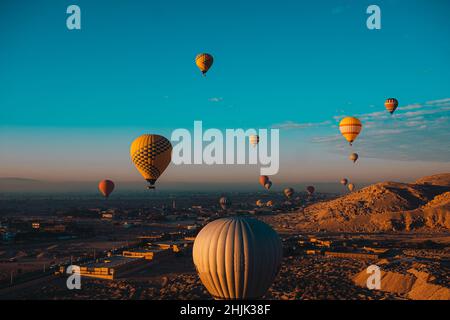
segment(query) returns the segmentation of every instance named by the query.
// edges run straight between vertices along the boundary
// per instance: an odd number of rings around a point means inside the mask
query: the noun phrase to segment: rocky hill
[[[398,231],[426,230],[437,231],[450,230],[450,174],[446,173],[422,178],[413,183],[385,182],[375,184],[338,198],[313,204],[305,208],[303,212],[297,213],[298,227],[319,230],[357,232]]]

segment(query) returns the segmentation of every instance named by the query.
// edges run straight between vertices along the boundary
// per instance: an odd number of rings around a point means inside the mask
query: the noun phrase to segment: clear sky
[[[410,180],[422,175],[450,171],[450,36],[449,1],[281,1],[198,1],[84,0],[62,1],[42,0],[24,1],[2,0],[0,4],[0,177],[26,177],[45,180],[66,181],[98,180],[105,177],[126,181],[140,181],[140,176],[131,164],[128,153],[131,140],[143,133],[159,133],[168,136],[176,128],[192,129],[194,120],[202,120],[205,128],[281,128],[281,170],[275,180],[282,182],[329,182],[348,176],[357,181],[374,181],[390,179]],[[258,166],[172,166],[160,180],[168,182],[196,181],[203,182],[252,181],[259,172]],[[363,121],[364,128],[352,150],[360,153],[361,161],[354,167],[347,159],[350,149],[338,132],[337,123],[345,115],[355,115]],[[75,3],[81,7],[81,30],[67,30],[66,25],[66,7]],[[210,52],[216,61],[205,79],[194,64],[196,53]],[[381,7],[382,30],[368,30],[366,9],[372,3]],[[393,118],[387,114],[382,103],[389,97],[396,97],[401,104]]]

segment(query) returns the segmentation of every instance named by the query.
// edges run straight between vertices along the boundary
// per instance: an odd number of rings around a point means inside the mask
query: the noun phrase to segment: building
[[[359,253],[353,252],[339,252],[325,251],[325,256],[329,256],[343,258],[361,259],[364,260],[373,260],[378,259],[380,258],[378,254]]]
[[[143,258],[146,260],[152,260],[161,258],[165,258],[169,256],[171,252],[169,250],[157,249],[137,249],[135,250],[128,250],[123,252],[122,254],[124,257],[131,258]]]
[[[85,277],[89,277],[103,279],[107,279],[111,280],[115,279],[125,272],[136,266],[143,264],[146,260],[142,258],[132,259],[122,256],[116,255],[107,258],[99,262],[89,263],[85,265],[80,266],[80,275]]]

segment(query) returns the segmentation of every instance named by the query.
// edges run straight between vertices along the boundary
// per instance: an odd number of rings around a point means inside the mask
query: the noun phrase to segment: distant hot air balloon
[[[360,120],[354,117],[346,117],[340,121],[339,128],[341,133],[344,137],[349,143],[351,145],[356,138],[359,134],[362,128],[362,124],[361,124]]]
[[[132,142],[130,150],[130,155],[133,163],[143,177],[147,180],[149,184],[148,188],[153,189],[156,181],[164,171],[170,163],[171,160],[172,146],[169,140],[162,136],[151,134],[143,134]]]
[[[114,185],[113,181],[109,180],[104,180],[100,181],[98,186],[99,190],[103,195],[107,199],[114,189],[115,185]]]
[[[271,200],[269,200],[268,202],[267,200],[266,206],[268,207],[272,207],[274,204],[275,203]]]
[[[268,225],[263,222],[252,218],[235,216],[215,220],[206,225],[198,234],[193,244],[193,260],[201,281],[213,298],[231,300],[254,299],[262,297],[271,285],[279,270],[282,258],[282,245],[278,234]]]
[[[257,135],[250,135],[249,138],[250,144],[254,146],[255,147],[259,142],[259,136]]]
[[[200,53],[202,54],[198,54],[195,59],[196,64],[204,76],[205,76],[207,71],[209,70],[213,63],[213,56],[207,53]]]
[[[313,194],[315,190],[314,186],[307,186],[307,187],[306,189],[309,195],[313,195]]]
[[[265,204],[261,201],[263,200],[258,200],[257,199],[256,204],[258,207],[261,207]]]
[[[391,116],[395,111],[398,106],[398,100],[394,98],[388,98],[385,102],[385,108],[390,112]]]
[[[268,191],[271,187],[272,186],[272,182],[270,181],[268,181],[264,186]]]
[[[262,186],[266,186],[265,185],[269,180],[268,176],[264,175],[261,175],[259,178],[259,182]]]
[[[340,183],[345,186],[346,184],[347,186],[348,180],[349,179],[344,178],[340,180]]]
[[[224,210],[228,209],[231,205],[231,200],[228,198],[224,196],[219,199],[219,203],[223,210]]]
[[[294,189],[289,187],[290,188],[285,188],[284,191],[284,195],[289,199],[291,198],[294,193]]]
[[[354,190],[355,186],[353,183],[349,183],[351,184],[347,184],[349,185],[347,186],[350,192],[352,192]]]
[[[351,155],[350,153],[349,159],[353,161],[354,164],[358,159],[359,157],[357,153],[352,153]]]

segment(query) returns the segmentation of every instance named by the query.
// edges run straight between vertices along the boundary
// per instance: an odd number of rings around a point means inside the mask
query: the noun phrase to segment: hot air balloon
[[[351,145],[356,138],[359,134],[362,128],[362,124],[361,124],[360,120],[354,117],[346,117],[340,121],[339,128],[341,133],[349,143]]]
[[[224,210],[228,209],[231,205],[231,200],[228,198],[224,196],[219,199],[219,203],[223,210]]]
[[[306,191],[307,189],[308,194],[311,195],[313,194],[315,190],[314,186],[307,186]]]
[[[261,201],[263,200],[258,200],[257,199],[256,204],[258,207],[261,207],[265,204]]]
[[[344,178],[340,180],[340,183],[345,186],[346,184],[347,186],[348,180],[349,179]]]
[[[294,189],[292,188],[285,188],[284,191],[284,195],[289,199],[291,198],[294,193]]]
[[[114,185],[113,181],[109,180],[104,180],[100,181],[98,186],[99,190],[103,195],[107,199],[114,189],[115,185]]]
[[[132,161],[137,169],[149,184],[148,189],[154,189],[154,184],[170,163],[171,160],[172,146],[169,140],[162,136],[151,134],[144,134],[133,141],[130,148],[130,154]]]
[[[231,300],[254,299],[262,297],[271,285],[280,268],[282,256],[282,246],[279,236],[270,226],[259,220],[247,217],[234,216],[215,220],[206,225],[198,234],[193,244],[193,260],[201,281],[213,298]]]
[[[272,186],[272,182],[270,181],[268,181],[264,186],[268,191],[271,187]]]
[[[250,144],[253,145],[254,148],[259,142],[259,136],[257,135],[250,135],[249,138]]]
[[[351,155],[350,153],[349,159],[353,161],[353,163],[355,163],[359,157],[357,153],[352,153]]]
[[[269,180],[268,176],[264,175],[261,175],[259,178],[259,182],[262,186],[266,186],[265,185]]]
[[[267,200],[266,206],[268,207],[272,207],[274,204],[275,203],[271,200],[269,200],[268,202]]]
[[[391,116],[395,111],[398,106],[398,100],[394,98],[387,98],[385,102],[385,108],[390,112]]]
[[[207,53],[200,53],[202,54],[198,54],[195,59],[196,64],[204,76],[206,76],[206,72],[209,70],[213,63],[213,56]]]
[[[347,184],[349,185],[347,186],[350,192],[352,192],[354,190],[355,186],[353,183],[349,183],[351,184]]]

